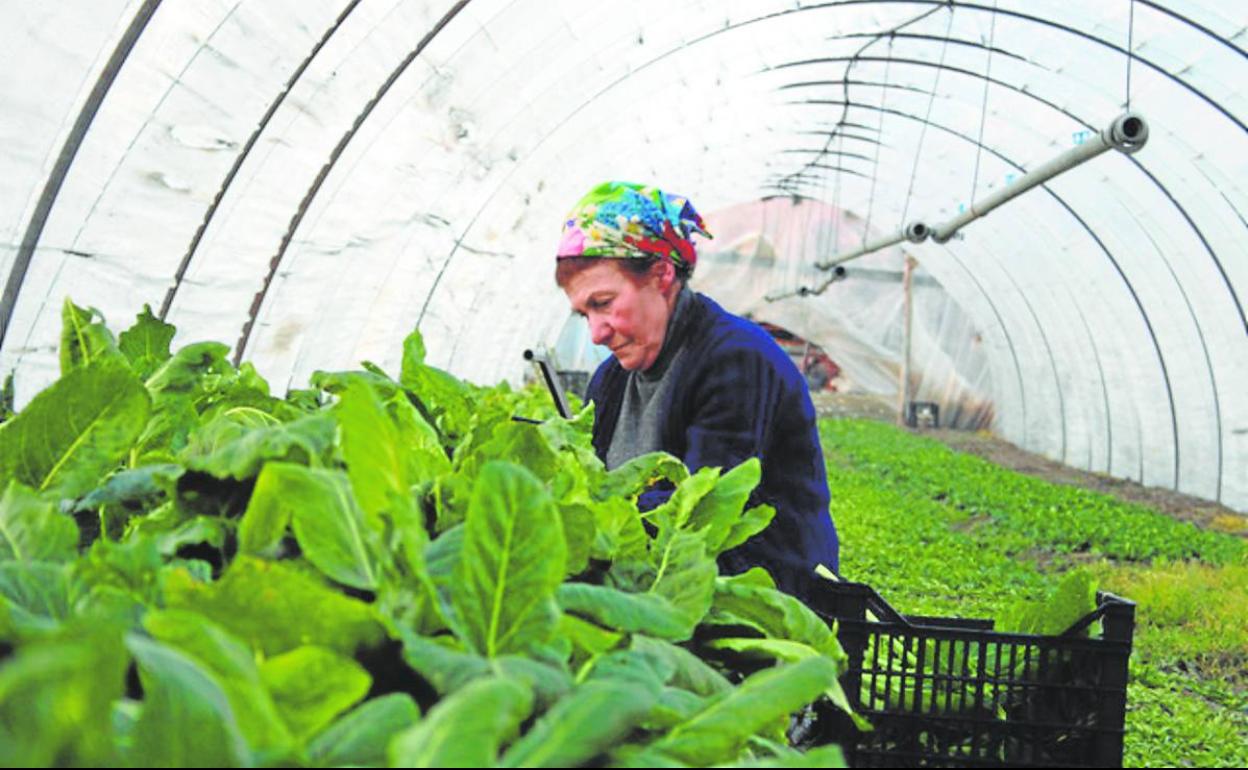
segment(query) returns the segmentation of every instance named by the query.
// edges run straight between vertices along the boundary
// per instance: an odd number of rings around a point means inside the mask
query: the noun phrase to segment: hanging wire
[[[850,77],[852,70],[871,47],[887,36],[891,44],[896,33],[937,13],[942,9],[940,5],[917,14],[917,15],[889,29],[875,34],[855,52],[846,65],[841,82],[843,89],[843,103],[841,115],[827,136],[823,148],[817,153],[801,168],[782,177],[778,183],[782,186],[787,179],[795,180],[811,169],[827,155],[834,140],[840,136],[848,122],[848,114],[852,103],[849,97]]]
[[[834,185],[834,202],[835,214],[833,234],[833,246],[834,250],[840,250],[840,240],[839,235],[842,218],[841,201],[841,182],[844,175],[838,172],[835,176]],[[838,137],[838,164],[844,162],[844,133],[842,130]]]
[[[995,39],[995,26],[997,18],[997,0],[994,0],[991,18],[989,41],[983,99],[981,110],[981,119],[976,149],[976,157],[972,189],[970,200],[973,205],[976,196],[981,154],[982,154],[984,128],[986,118],[988,94],[991,81],[991,70],[992,56]]]
[[[867,213],[861,242],[865,245],[869,237],[876,189],[878,177],[878,167],[880,148],[882,143],[884,118],[886,113],[886,105],[893,50],[893,38],[890,34],[888,50],[888,56],[885,62],[885,70],[883,84],[881,90],[881,102],[878,135],[882,139],[876,143]]]
[[[1130,111],[1131,97],[1131,66],[1134,58],[1133,43],[1134,12],[1135,6],[1135,0],[1129,0],[1129,16],[1127,53],[1125,93],[1125,107],[1126,111]]]
[[[930,119],[944,66],[950,40],[954,7],[950,5],[946,30],[943,42],[926,113],[922,126],[913,164],[912,171],[901,218],[903,225],[907,222],[907,217],[917,176],[917,171],[920,161],[926,133],[930,123]]]

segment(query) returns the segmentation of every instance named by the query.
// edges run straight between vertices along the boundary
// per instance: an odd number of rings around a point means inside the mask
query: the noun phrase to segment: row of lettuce
[[[799,602],[777,591],[765,571],[722,578],[715,557],[767,526],[774,511],[745,506],[759,475],[757,463],[690,474],[676,459],[656,453],[608,473],[588,445],[589,412],[572,421],[553,418],[542,393],[470,386],[427,364],[418,333],[406,339],[398,379],[365,362],[360,371],[315,374],[309,388],[276,398],[250,365],[232,366],[221,343],[196,343],[170,351],[175,329],[145,312],[116,338],[97,313],[65,302],[59,378],[0,428],[0,765],[264,766],[269,765],[526,766],[837,765],[836,746],[794,744],[792,715],[818,702],[849,710],[836,678],[845,656],[827,624]],[[659,478],[678,485],[669,503],[639,516],[635,497]]]
[[[1242,618],[1248,602],[1248,541],[1237,535],[1203,529],[1153,510],[1081,488],[1054,484],[995,466],[975,456],[954,452],[938,441],[874,421],[826,420],[819,425],[828,463],[833,512],[843,541],[854,544],[844,552],[841,565],[846,575],[871,584],[904,613],[996,618],[998,628],[1057,632],[1086,609],[1088,583],[1138,602],[1124,740],[1125,766],[1243,766],[1248,760],[1248,637]]]

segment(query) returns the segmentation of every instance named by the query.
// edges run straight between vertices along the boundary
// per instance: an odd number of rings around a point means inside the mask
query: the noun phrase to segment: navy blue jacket
[[[748,506],[766,503],[775,507],[776,515],[767,530],[720,557],[721,572],[735,574],[757,565],[767,569],[781,589],[801,597],[817,563],[839,573],[837,533],[830,516],[825,466],[816,426],[816,417],[804,377],[766,331],[757,325],[729,313],[704,295],[696,294],[681,339],[664,342],[686,346],[678,365],[665,376],[678,377],[661,406],[663,450],[683,459],[691,471],[714,465],[728,470],[752,456],[760,457],[762,474]],[[593,443],[597,455],[605,460],[620,409],[628,374],[612,356],[599,367],[589,385],[588,396],[596,406]],[[639,503],[644,510],[663,502],[650,492]]]

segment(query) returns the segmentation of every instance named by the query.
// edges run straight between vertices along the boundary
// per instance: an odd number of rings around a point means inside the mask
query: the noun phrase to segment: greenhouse
[[[1248,765],[1248,107],[1248,9],[1229,0],[978,0],[567,2],[563,0],[100,0],[0,3],[0,279],[0,766],[1227,766]]]

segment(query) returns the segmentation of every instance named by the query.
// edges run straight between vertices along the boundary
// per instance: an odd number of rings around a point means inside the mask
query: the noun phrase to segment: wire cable
[[[983,100],[981,108],[981,115],[971,195],[969,200],[973,203],[976,197],[984,130],[987,110],[987,104],[989,89],[991,82],[991,69],[993,48],[995,44],[995,26],[997,18],[997,0],[994,0],[990,24],[990,30]]]
[[[1134,16],[1135,0],[1129,0],[1129,14],[1128,37],[1126,57],[1125,107],[1126,111],[1130,111],[1131,97],[1131,65],[1134,58],[1133,39]]]
[[[920,131],[920,135],[915,154],[914,163],[901,218],[903,225],[907,222],[908,211],[911,203],[919,163],[922,156],[922,151],[927,130],[945,63],[946,55],[951,37],[951,31],[954,14],[954,6],[950,5],[948,19],[938,65],[936,69],[934,80],[924,121]]]
[[[873,212],[874,201],[878,177],[878,166],[881,142],[876,142],[867,212],[862,238],[863,245],[865,245],[870,235],[870,229]],[[883,137],[883,125],[886,112],[888,87],[890,82],[890,75],[892,59],[892,40],[890,36],[888,52],[888,57],[885,62],[885,70],[881,95],[880,116],[878,130],[878,136]]]

